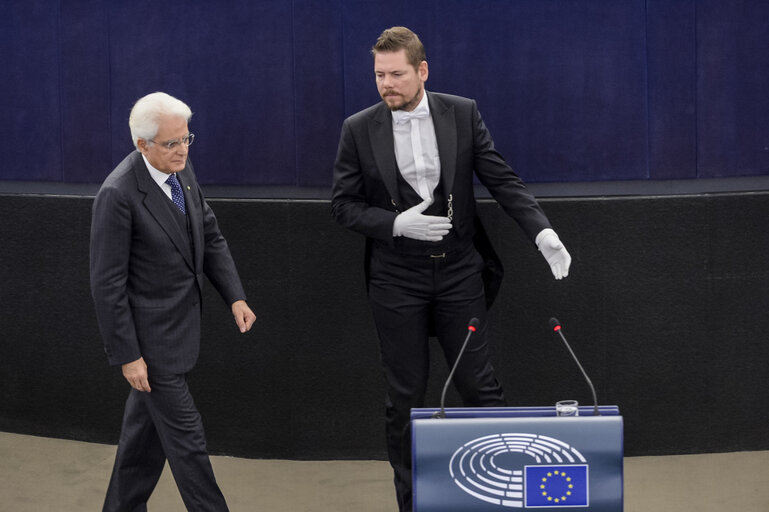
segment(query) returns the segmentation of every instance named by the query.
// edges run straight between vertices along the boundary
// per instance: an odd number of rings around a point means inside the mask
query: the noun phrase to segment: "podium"
[[[623,512],[623,423],[617,406],[599,406],[600,416],[593,416],[593,406],[579,406],[579,416],[557,417],[554,406],[544,407],[492,408],[453,408],[445,410],[446,418],[431,418],[438,409],[411,409],[414,512],[497,512],[535,509],[557,511],[584,510],[598,512]]]

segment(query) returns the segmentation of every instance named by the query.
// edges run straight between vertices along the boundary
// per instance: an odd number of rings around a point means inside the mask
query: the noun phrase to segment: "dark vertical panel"
[[[696,95],[695,0],[648,0],[647,5],[649,127],[649,178],[654,179],[697,178],[696,129]]]
[[[769,61],[769,3],[756,0],[737,0],[729,2],[704,0],[697,3],[698,118],[698,155],[699,177],[712,177],[767,174],[769,170]]]
[[[716,196],[709,199],[706,218],[709,226],[707,241],[709,246],[706,270],[708,278],[708,313],[703,322],[711,338],[722,341],[712,351],[713,357],[708,363],[711,369],[705,382],[708,388],[707,396],[716,410],[737,410],[752,411],[769,407],[769,397],[756,382],[769,379],[769,368],[765,354],[767,321],[765,311],[769,310],[769,296],[763,283],[767,275],[766,269],[747,263],[764,261],[769,253],[769,238],[764,235],[766,231],[765,219],[769,213],[769,196],[763,193],[742,195],[736,204],[730,196]],[[757,439],[766,438],[766,427],[733,414],[727,414],[716,420],[710,419],[713,442],[726,443],[745,451]]]
[[[178,97],[190,105],[194,113],[190,128],[198,137],[190,152],[202,183],[275,185],[295,183],[295,170],[293,112],[292,12],[290,3],[277,0],[254,2],[242,0],[229,2],[138,1],[127,4],[110,3],[111,70],[113,137],[116,141],[112,155],[114,164],[123,157],[130,142],[127,119],[131,106],[140,97],[158,89]]]
[[[59,5],[45,0],[32,0],[23,2],[14,1],[4,6],[0,18],[0,113],[0,178],[14,180],[60,181],[61,177],[60,75]]]
[[[339,133],[344,116],[343,50],[341,28],[341,0],[318,2],[311,0],[294,0],[294,49],[293,60],[296,79],[294,83],[295,105],[294,121],[296,133],[296,167],[297,173],[296,186],[330,186],[333,163],[335,157]]]
[[[0,196],[0,238],[3,242],[0,252],[0,367],[0,430],[15,430],[20,425],[34,426],[30,433],[88,441],[117,442],[120,413],[128,389],[118,380],[119,370],[108,368],[103,349],[100,345],[89,287],[89,235],[91,199],[85,198]],[[114,420],[102,433],[93,425],[105,425],[105,418]],[[102,392],[113,398],[101,400]]]
[[[96,0],[63,2],[61,16],[61,48],[62,173],[64,182],[87,182],[98,181],[111,170],[111,145],[110,126],[112,122],[110,115],[109,36],[107,15],[103,2]]]

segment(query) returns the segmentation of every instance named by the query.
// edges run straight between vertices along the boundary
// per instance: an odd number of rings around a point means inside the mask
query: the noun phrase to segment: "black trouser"
[[[143,512],[147,510],[146,503],[155,487],[167,459],[187,511],[227,511],[228,507],[215,479],[207,452],[202,422],[189,391],[185,375],[150,375],[149,381],[152,391],[148,393],[132,389],[127,400],[116,458],[103,509],[112,512]]]
[[[411,452],[409,420],[411,408],[423,407],[429,368],[428,332],[432,322],[447,363],[452,367],[466,337],[468,321],[474,316],[481,321],[481,326],[471,339],[453,377],[453,382],[466,406],[505,406],[502,389],[495,377],[490,360],[486,336],[486,307],[481,272],[484,262],[473,246],[469,244],[462,249],[435,255],[402,255],[377,246],[373,249],[370,265],[369,297],[379,337],[382,361],[387,384],[386,413],[386,431],[389,460],[393,468],[397,498],[401,512],[412,511]]]

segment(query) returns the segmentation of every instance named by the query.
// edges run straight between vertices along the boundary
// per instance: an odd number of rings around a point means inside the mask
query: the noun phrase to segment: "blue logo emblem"
[[[449,463],[449,472],[454,483],[467,494],[485,502],[503,507],[518,508],[546,508],[589,507],[589,467],[586,459],[577,449],[562,441],[551,437],[525,433],[507,433],[480,437],[466,443],[455,451]]]

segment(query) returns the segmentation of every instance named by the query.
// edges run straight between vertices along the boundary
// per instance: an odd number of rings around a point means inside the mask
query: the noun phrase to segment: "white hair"
[[[192,110],[182,101],[162,92],[154,92],[139,99],[132,108],[129,118],[129,125],[133,142],[138,150],[138,139],[143,139],[149,141],[157,135],[161,118],[167,116],[184,118],[188,123],[192,116]]]

